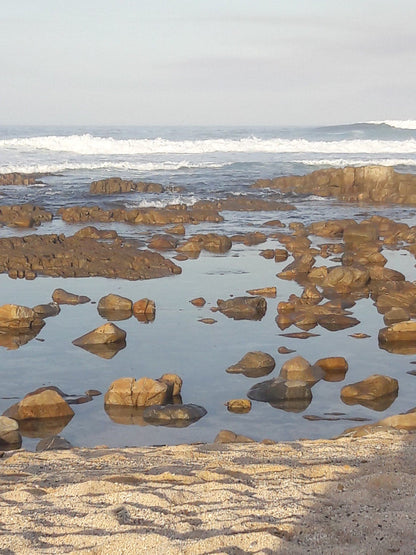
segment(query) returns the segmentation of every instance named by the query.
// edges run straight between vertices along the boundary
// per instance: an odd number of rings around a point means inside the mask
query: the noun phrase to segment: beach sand
[[[0,554],[69,553],[111,554],[148,553],[162,554],[327,553],[413,553],[416,541],[416,435],[404,432],[384,431],[362,438],[341,438],[334,440],[307,440],[269,445],[258,443],[221,445],[204,444],[116,449],[98,448],[36,453],[26,451],[6,452],[0,460]]]

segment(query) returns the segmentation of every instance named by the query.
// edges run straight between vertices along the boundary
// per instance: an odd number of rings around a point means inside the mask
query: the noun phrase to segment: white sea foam
[[[139,163],[134,161],[113,162],[109,161],[102,161],[71,163],[37,164],[22,164],[12,165],[6,164],[0,165],[0,173],[11,173],[15,172],[22,173],[50,173],[55,174],[67,171],[82,170],[98,170],[102,169],[111,170],[126,170],[141,171],[145,172],[150,171],[172,171],[184,169],[219,168],[229,165],[229,163],[209,163],[211,162],[196,163],[185,160],[180,161],[148,162]]]
[[[395,141],[360,139],[333,141],[311,141],[304,139],[284,139],[280,138],[262,139],[253,136],[239,139],[213,139],[174,141],[161,138],[153,139],[125,139],[121,140],[112,138],[96,137],[89,134],[84,135],[54,136],[8,139],[0,140],[0,151],[4,149],[21,152],[35,152],[46,151],[73,153],[83,155],[138,155],[161,154],[202,154],[219,152],[256,153],[350,153],[390,153],[405,154],[416,153],[416,139],[411,139],[400,141]]]
[[[375,124],[385,124],[390,126],[391,127],[402,129],[416,129],[416,120],[383,120],[379,121],[370,121],[366,123]]]
[[[365,159],[353,159],[336,158],[332,159],[300,159],[294,160],[294,162],[307,165],[316,166],[332,166],[336,167],[355,166],[383,165],[384,166],[396,166],[400,165],[409,166],[416,166],[416,159],[406,158],[401,158]]]

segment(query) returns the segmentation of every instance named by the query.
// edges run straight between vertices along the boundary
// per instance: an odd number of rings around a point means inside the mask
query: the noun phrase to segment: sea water
[[[89,296],[94,302],[107,293],[116,293],[136,300],[146,296],[156,301],[157,311],[155,322],[143,325],[133,318],[118,323],[127,333],[127,347],[107,361],[72,345],[72,340],[104,323],[94,304],[63,306],[60,315],[49,319],[37,338],[13,352],[1,348],[0,376],[2,385],[0,413],[31,390],[44,385],[55,385],[68,393],[78,394],[90,388],[105,392],[113,379],[126,376],[157,378],[165,372],[175,372],[184,379],[183,402],[203,405],[209,414],[188,428],[179,429],[114,423],[104,410],[102,396],[74,408],[76,415],[61,433],[75,445],[109,444],[115,446],[210,441],[224,428],[259,439],[267,437],[275,440],[334,436],[353,423],[346,421],[306,421],[303,416],[339,412],[346,417],[366,418],[370,421],[413,408],[413,389],[416,377],[408,375],[412,355],[393,355],[378,348],[377,333],[384,324],[370,299],[361,299],[352,310],[362,324],[349,330],[329,332],[319,327],[312,330],[321,335],[303,341],[284,338],[275,322],[277,303],[302,290],[296,283],[279,280],[275,275],[287,264],[262,259],[259,250],[281,246],[271,238],[264,244],[247,248],[237,243],[225,256],[202,253],[199,259],[181,262],[182,275],[140,282],[99,278],[62,279],[39,277],[31,282],[13,280],[0,275],[0,304],[11,302],[30,306],[51,301],[52,291],[58,287]],[[387,121],[317,128],[125,127],[0,127],[0,173],[16,172],[47,173],[38,184],[25,187],[2,186],[0,204],[36,203],[56,213],[61,206],[88,205],[138,207],[184,203],[190,206],[198,200],[222,198],[228,194],[261,195],[294,205],[297,210],[273,212],[224,212],[225,222],[188,226],[186,234],[213,232],[231,234],[257,230],[267,220],[277,218],[287,225],[294,221],[311,222],[329,218],[346,217],[360,220],[372,214],[380,214],[415,225],[415,208],[345,204],[330,199],[249,189],[256,179],[295,174],[302,175],[319,168],[384,164],[403,172],[416,173],[416,122]],[[326,356],[345,356],[350,366],[345,381],[338,383],[320,382],[314,386],[312,404],[302,413],[291,413],[255,401],[249,414],[237,415],[227,411],[224,403],[233,398],[244,398],[253,383],[276,376],[287,356],[276,353],[280,344],[291,348],[311,362]],[[400,392],[395,402],[382,413],[358,405],[346,407],[340,399],[340,387],[375,373],[391,375],[399,380]],[[268,299],[267,315],[259,322],[230,320],[221,314],[210,311],[218,299],[244,294],[248,288],[277,285],[277,299]],[[182,189],[156,194],[90,195],[90,181],[113,176],[153,182]],[[266,351],[276,358],[276,369],[269,377],[254,379],[224,372],[248,351]],[[72,233],[81,226],[64,224],[58,217],[34,231],[0,228],[0,237],[29,233]],[[162,229],[113,223],[96,226],[115,229],[124,237],[147,240]],[[416,279],[413,257],[404,251],[388,252],[389,266],[404,272],[408,280]],[[208,305],[198,309],[189,303],[190,298],[205,296]],[[371,335],[362,341],[349,337],[356,330]],[[198,320],[213,316],[218,322],[210,326]],[[35,446],[36,438],[25,438],[25,447]],[[317,259],[317,265],[329,262]]]

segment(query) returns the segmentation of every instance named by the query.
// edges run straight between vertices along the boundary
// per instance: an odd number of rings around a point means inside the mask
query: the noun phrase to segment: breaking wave
[[[355,166],[372,166],[376,165],[389,166],[416,166],[416,159],[407,158],[405,159],[396,158],[370,159],[352,159],[335,158],[333,159],[300,159],[294,160],[294,162],[306,165],[315,166],[332,166],[336,167]]]
[[[83,155],[140,155],[163,154],[202,154],[219,152],[256,153],[349,153],[388,153],[405,154],[416,153],[416,139],[395,140],[348,139],[336,141],[309,140],[302,138],[293,139],[275,138],[262,139],[254,136],[237,139],[206,139],[174,141],[162,138],[150,139],[119,139],[100,137],[89,134],[64,136],[44,136],[25,138],[4,139],[0,141],[0,150],[8,150],[22,152],[62,152]]]

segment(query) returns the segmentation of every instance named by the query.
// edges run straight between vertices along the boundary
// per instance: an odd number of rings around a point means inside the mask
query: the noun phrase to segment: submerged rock
[[[264,297],[258,296],[253,297],[237,297],[226,300],[218,299],[217,303],[219,311],[228,317],[236,320],[240,320],[244,319],[249,320],[261,320],[265,314],[267,309],[267,303]]]
[[[270,355],[260,351],[256,351],[254,352],[249,352],[236,364],[231,366],[226,369],[226,373],[241,373],[248,377],[259,377],[267,375],[271,373],[275,367],[275,359]]]
[[[135,182],[130,180],[126,180],[119,177],[113,177],[109,178],[91,182],[90,187],[90,194],[115,194],[133,192],[161,193],[165,190],[162,185],[156,183],[146,182]]]
[[[143,419],[148,423],[154,425],[176,427],[186,427],[195,422],[207,414],[207,411],[201,406],[193,404],[179,404],[177,405],[164,405],[150,406],[144,409],[143,414]]]
[[[59,314],[60,313],[60,309],[59,304],[55,302],[51,302],[51,303],[36,305],[33,309],[33,310],[39,317],[44,318],[55,316]]]

